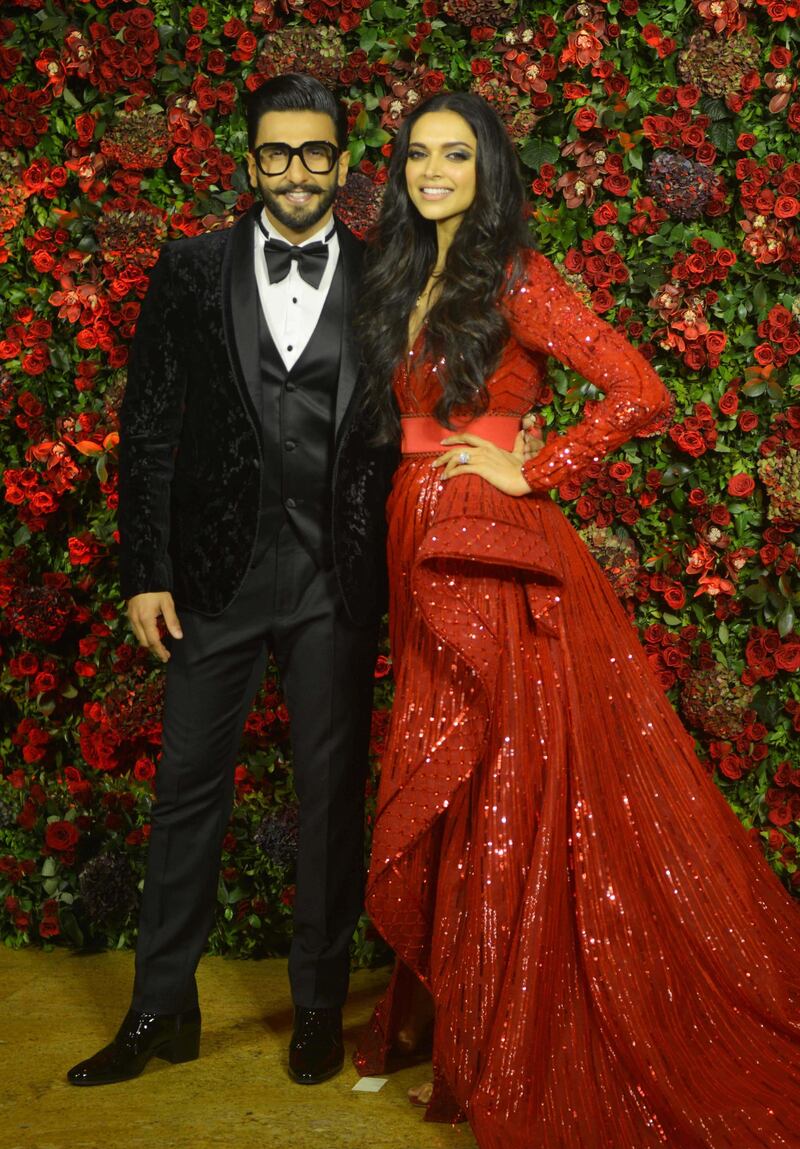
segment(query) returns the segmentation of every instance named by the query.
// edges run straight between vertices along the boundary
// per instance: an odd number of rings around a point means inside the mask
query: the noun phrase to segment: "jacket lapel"
[[[338,218],[336,226],[340,247],[343,275],[343,295],[341,351],[335,414],[335,432],[337,439],[354,392],[358,375],[360,357],[352,323],[353,314],[357,299],[360,281],[363,247]]]
[[[250,211],[233,226],[223,261],[222,276],[223,322],[229,357],[245,405],[255,417],[251,396],[257,394],[260,380],[258,307],[259,301],[253,262],[253,228],[256,208]]]

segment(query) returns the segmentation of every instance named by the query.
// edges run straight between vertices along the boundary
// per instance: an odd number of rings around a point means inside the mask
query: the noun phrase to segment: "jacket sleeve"
[[[533,492],[544,492],[571,478],[580,479],[586,468],[627,441],[634,433],[670,409],[669,393],[646,359],[621,335],[583,303],[545,256],[531,251],[525,257],[525,274],[505,296],[504,307],[513,335],[523,346],[555,358],[575,371],[604,393],[604,400],[588,405],[583,419],[560,435],[551,436],[538,454],[523,465],[523,474]]]
[[[131,351],[126,389],[120,412],[119,485],[120,579],[122,597],[126,599],[140,593],[173,589],[172,569],[169,554],[170,518],[170,494],[175,455],[180,435],[186,384],[186,367],[180,352],[178,313],[179,303],[173,288],[172,251],[165,247],[151,273],[149,286],[139,315]]]

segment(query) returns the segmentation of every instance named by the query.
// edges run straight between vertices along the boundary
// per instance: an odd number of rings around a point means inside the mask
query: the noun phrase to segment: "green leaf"
[[[709,137],[716,147],[725,152],[731,152],[735,149],[737,136],[735,129],[730,121],[717,121],[710,124],[708,132]]]
[[[350,168],[354,167],[358,165],[363,157],[366,150],[366,145],[365,140],[356,138],[351,140],[349,145],[350,155]]]
[[[44,859],[41,871],[44,878],[49,878],[54,876],[57,871],[57,867],[55,859],[51,856]]]
[[[778,631],[781,637],[785,637],[793,631],[796,617],[795,612],[791,603],[787,602],[785,606],[778,616],[776,622]]]
[[[519,155],[522,163],[533,170],[539,171],[544,163],[555,164],[559,157],[559,148],[549,140],[535,138],[529,140],[520,151]]]
[[[63,93],[63,98],[66,104],[73,109],[78,110],[83,106],[76,96],[72,92],[69,87],[65,87]]]
[[[380,148],[391,139],[390,133],[380,128],[375,128],[364,137],[366,145],[370,147]]]
[[[713,123],[731,119],[730,111],[723,100],[718,98],[704,97],[699,102],[700,109]]]
[[[767,384],[764,379],[755,379],[744,384],[741,389],[744,394],[751,397],[756,397],[763,394],[766,390]]]

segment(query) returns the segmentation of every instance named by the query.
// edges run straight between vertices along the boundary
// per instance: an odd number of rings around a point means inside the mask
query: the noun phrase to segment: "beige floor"
[[[396,1073],[377,1094],[352,1092],[358,1078],[348,1059],[343,1073],[316,1088],[292,1085],[286,1074],[286,1049],[292,1023],[284,960],[251,962],[206,958],[198,975],[204,1019],[201,1059],[178,1067],[154,1059],[138,1080],[102,1088],[77,1089],[65,1083],[65,1070],[109,1041],[128,1005],[132,971],[131,954],[121,953],[81,956],[68,952],[12,951],[0,948],[0,1148],[5,1149],[233,1149],[477,1149],[468,1126],[449,1127],[423,1122],[421,1111],[408,1105],[404,1090],[425,1077],[425,1065]],[[344,1020],[348,1052],[387,976],[385,970],[355,974]]]

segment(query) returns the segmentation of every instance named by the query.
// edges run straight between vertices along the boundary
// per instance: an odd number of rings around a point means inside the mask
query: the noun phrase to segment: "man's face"
[[[260,117],[254,150],[246,155],[251,186],[261,194],[270,223],[277,232],[295,244],[309,237],[330,219],[337,190],[346,180],[350,155],[346,150],[334,163],[330,171],[308,171],[300,155],[292,155],[286,170],[277,174],[265,174],[257,164],[256,154],[261,158],[263,168],[281,167],[280,148],[263,148],[263,145],[287,145],[291,148],[298,148],[305,144],[316,143],[324,146],[308,151],[306,157],[316,169],[325,166],[326,146],[336,149],[336,126],[329,114],[313,111],[271,111]]]

